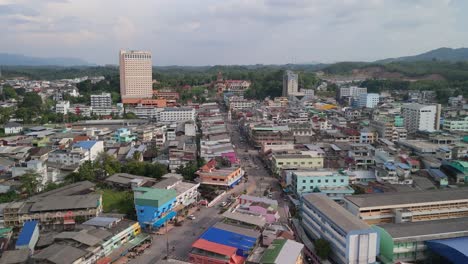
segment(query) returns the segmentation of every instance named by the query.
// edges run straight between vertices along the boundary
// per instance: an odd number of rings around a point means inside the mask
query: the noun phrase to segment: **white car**
[[[193,214],[191,216],[190,214],[187,218],[191,220],[195,220],[196,218]]]

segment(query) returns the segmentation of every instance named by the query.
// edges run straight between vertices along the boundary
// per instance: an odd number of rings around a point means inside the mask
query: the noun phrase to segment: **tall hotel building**
[[[130,51],[120,50],[120,91],[123,103],[134,101],[136,99],[152,98],[152,56],[150,52],[144,51]]]

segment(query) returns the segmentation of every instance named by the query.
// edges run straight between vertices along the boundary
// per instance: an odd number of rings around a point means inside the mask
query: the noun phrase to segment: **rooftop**
[[[135,203],[138,205],[143,205],[159,207],[173,199],[175,199],[177,195],[176,191],[172,189],[157,189],[145,187],[134,188]]]
[[[314,206],[318,210],[330,220],[334,222],[335,224],[346,232],[357,230],[370,229],[370,226],[365,223],[356,216],[347,211],[347,210],[331,199],[325,195],[312,193],[313,194],[307,194],[303,196],[303,199]]]
[[[398,240],[408,239],[417,240],[427,240],[427,236],[437,236],[430,239],[451,238],[461,236],[468,236],[468,218],[458,218],[456,219],[451,219],[428,221],[412,222],[408,223],[392,224],[383,224],[378,226],[382,228],[391,235],[393,239]],[[445,234],[445,236],[441,237],[442,234]]]
[[[49,196],[42,198],[38,200],[31,206],[30,210],[31,212],[52,211],[69,210],[82,209],[95,208],[100,205],[101,195],[99,194],[88,194],[86,195],[58,196]]]
[[[42,260],[46,260],[52,263],[59,264],[72,264],[78,259],[86,255],[87,253],[86,251],[67,245],[54,244],[42,250],[38,253],[33,256],[33,259]]]
[[[237,249],[233,247],[208,241],[208,240],[203,239],[199,239],[192,244],[192,247],[216,253],[221,255],[230,256],[234,255],[236,253]]]
[[[417,191],[389,193],[369,194],[346,196],[345,199],[350,202],[361,208],[372,207],[404,205],[422,203],[433,203],[458,200],[468,200],[468,188],[459,188],[461,189],[441,190]]]

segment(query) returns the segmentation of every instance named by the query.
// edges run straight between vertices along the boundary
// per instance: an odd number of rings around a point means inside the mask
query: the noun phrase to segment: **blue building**
[[[146,229],[159,228],[165,225],[166,222],[172,219],[177,215],[173,210],[174,205],[175,207],[177,194],[175,190],[171,189],[159,189],[144,187],[134,188],[134,198],[136,214],[141,227]]]
[[[132,134],[132,132],[127,128],[119,128],[114,132],[113,137],[114,140],[119,143],[125,143],[129,142],[134,141],[136,140],[136,136]]]
[[[291,188],[299,197],[305,194],[315,192],[320,192],[325,194],[334,200],[342,200],[345,195],[351,195],[355,192],[349,185],[349,176],[345,172],[341,171],[340,172],[325,170],[314,170],[312,171],[296,171],[292,172],[291,177]]]
[[[34,248],[39,238],[39,229],[38,222],[36,221],[28,221],[26,222],[25,222],[16,242],[15,249],[21,249],[28,248],[32,255],[34,252]]]

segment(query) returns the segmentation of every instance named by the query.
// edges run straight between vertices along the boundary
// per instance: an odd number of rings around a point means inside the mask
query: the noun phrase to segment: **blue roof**
[[[37,221],[28,221],[26,222],[25,222],[21,231],[19,235],[18,239],[16,243],[16,246],[20,246],[29,245],[31,239],[35,229],[37,226]]]
[[[385,165],[386,169],[390,170],[394,171],[392,170],[396,170],[396,168],[394,164],[390,162],[386,162],[385,164],[384,162],[384,167]]]
[[[449,260],[455,264],[464,264],[468,263],[468,237],[458,237],[460,238],[445,239],[426,241],[426,244],[430,250],[444,257]]]
[[[73,147],[78,148],[84,148],[82,149],[90,150],[97,142],[98,141],[93,141],[89,140],[91,141],[80,141],[74,144]]]
[[[437,169],[430,169],[428,170],[431,176],[435,178],[447,178],[447,175],[442,172],[441,170]]]
[[[410,169],[410,166],[408,164],[404,163],[397,163],[397,166],[401,168],[402,169]]]
[[[202,234],[201,238],[212,242],[228,246],[234,247],[238,249],[236,254],[242,256],[247,256],[249,252],[255,245],[257,240],[255,237],[251,237],[244,235],[213,227],[210,227],[206,232]]]

